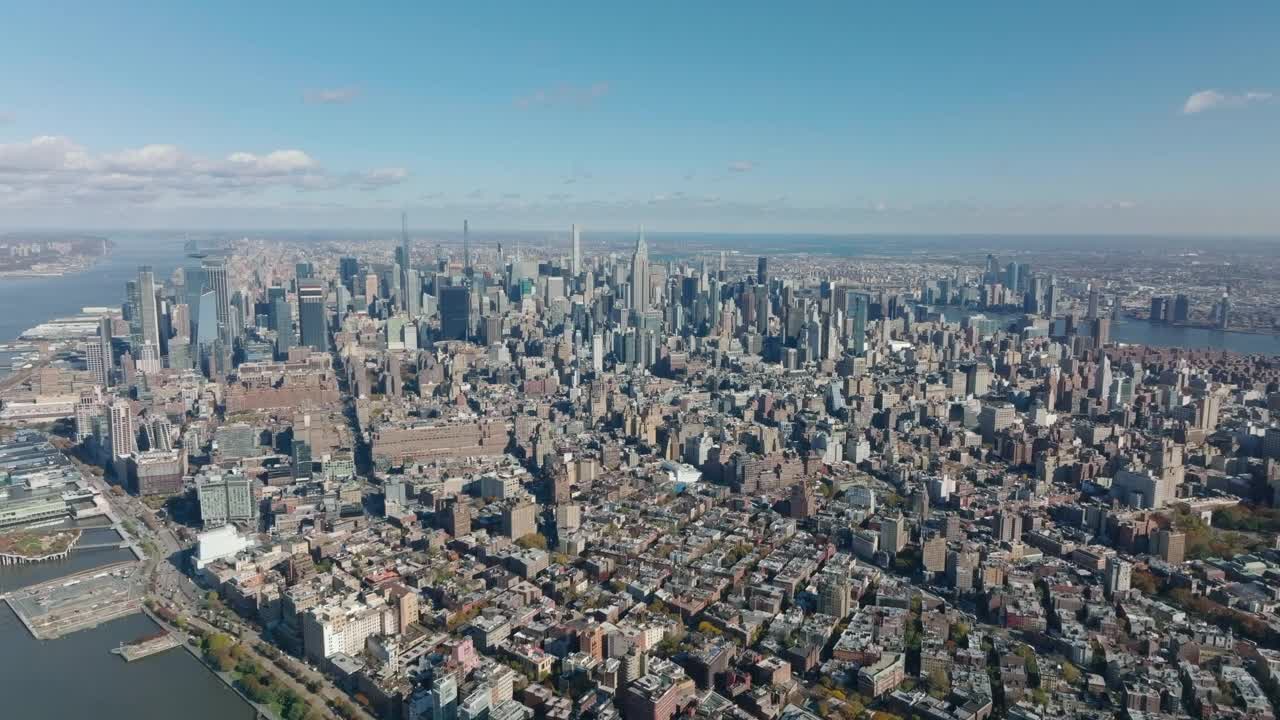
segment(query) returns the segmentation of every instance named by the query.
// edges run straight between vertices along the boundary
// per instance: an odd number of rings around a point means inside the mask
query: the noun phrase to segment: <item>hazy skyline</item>
[[[464,217],[491,228],[618,230],[644,224],[656,230],[724,231],[1278,234],[1280,213],[1272,198],[1280,177],[1275,129],[1280,119],[1280,49],[1272,38],[1280,8],[1263,2],[1222,9],[1146,3],[1088,9],[1003,3],[974,8],[826,5],[783,14],[776,5],[600,7],[592,4],[422,8],[315,7],[303,4],[155,8],[126,3],[57,9],[41,3],[7,9],[0,82],[0,227],[393,228],[403,207],[417,227],[456,227]]]

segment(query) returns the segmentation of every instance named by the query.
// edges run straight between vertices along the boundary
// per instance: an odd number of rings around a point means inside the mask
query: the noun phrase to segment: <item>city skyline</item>
[[[1127,9],[1107,15],[1000,4],[980,11],[933,9],[928,19],[895,9],[821,8],[780,17],[765,7],[653,11],[645,16],[580,6],[556,14],[525,7],[493,11],[407,8],[373,17],[272,10],[178,8],[160,16],[129,5],[82,9],[83,22],[68,26],[42,7],[18,8],[8,20],[18,31],[0,52],[5,65],[24,69],[0,81],[0,207],[4,228],[372,228],[407,210],[424,227],[457,227],[465,217],[495,228],[629,231],[641,223],[655,230],[850,233],[1143,233],[1275,235],[1280,221],[1265,192],[1275,184],[1276,48],[1265,36],[1278,11],[1262,5],[1225,15],[1210,9]]]

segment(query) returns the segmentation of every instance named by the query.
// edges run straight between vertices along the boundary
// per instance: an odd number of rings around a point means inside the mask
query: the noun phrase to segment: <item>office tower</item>
[[[448,340],[467,340],[469,336],[470,318],[470,289],[464,286],[448,286],[440,289],[440,296],[439,300],[441,324],[441,338]]]
[[[111,318],[102,318],[97,325],[97,340],[95,344],[97,348],[97,356],[101,357],[102,363],[99,367],[99,372],[93,376],[101,387],[111,387],[111,370],[115,365],[115,358],[111,348]]]
[[[225,258],[205,258],[201,264],[204,271],[204,287],[208,290],[212,291],[215,311],[213,315],[216,321],[217,327],[211,335],[228,339],[232,328],[230,296]],[[198,322],[203,323],[206,317],[203,308]],[[201,294],[201,303],[205,302],[208,294]],[[202,329],[201,333],[202,337],[206,336]]]
[[[464,275],[469,277],[472,274],[471,269],[471,259],[469,237],[469,225],[468,221],[464,219],[463,236],[463,267]]]
[[[328,348],[325,305],[325,287],[320,281],[308,279],[299,281],[298,296],[299,296],[300,344],[322,352]]]
[[[1094,397],[1105,399],[1111,384],[1112,375],[1109,357],[1104,353],[1098,363],[1095,373],[1093,389],[1093,393]]]
[[[139,324],[141,335],[141,341],[143,345],[149,344],[154,346],[158,353],[160,345],[159,323],[155,287],[154,274],[150,266],[140,266],[138,270],[137,289]]]
[[[135,361],[137,370],[146,375],[153,375],[159,373],[163,367],[159,346],[147,342],[139,348]]]
[[[412,271],[410,265],[410,241],[407,226],[407,213],[402,212],[402,230],[401,243],[396,252],[396,262],[399,268],[400,276],[399,280],[401,291],[399,297],[399,305],[403,311],[410,312],[411,296],[413,292],[410,288],[410,275]]]
[[[1010,262],[1007,266],[1005,278],[1005,286],[1011,291],[1015,291],[1019,290],[1020,276],[1020,267],[1018,263],[1014,262]]]
[[[863,293],[850,293],[846,296],[847,314],[852,321],[851,336],[849,346],[854,353],[860,356],[866,353],[866,327],[869,313],[870,297]]]
[[[1113,598],[1118,594],[1125,593],[1130,589],[1132,568],[1131,564],[1113,555],[1107,558],[1105,569],[1105,589],[1107,598]]]
[[[582,272],[582,263],[579,227],[574,223],[571,227],[572,246],[571,251],[571,259],[570,272],[575,278]]]
[[[289,350],[295,346],[292,305],[287,300],[283,287],[271,287],[269,291],[269,327],[276,332],[276,356],[281,357],[286,357]]]
[[[404,284],[402,288],[402,295],[404,299],[404,308],[410,317],[416,317],[421,314],[422,287],[419,272],[413,268],[404,272]]]
[[[1149,322],[1154,323],[1166,322],[1167,303],[1166,298],[1160,297],[1152,297],[1150,307]]]
[[[217,302],[216,291],[211,288],[204,292],[198,301],[199,317],[196,325],[197,329],[196,346],[201,351],[219,339],[220,324],[217,317]]]
[[[183,268],[184,281],[189,326],[176,328],[179,334],[185,333],[192,343],[196,343],[197,333],[197,324],[199,320],[199,308],[201,296],[205,290],[205,272],[200,263],[201,258],[195,257],[188,257],[189,264]]]
[[[1217,328],[1224,330],[1229,327],[1230,317],[1230,301],[1229,294],[1224,291],[1219,306],[1219,311],[1216,320]]]
[[[354,281],[359,272],[359,262],[357,258],[351,257],[341,257],[339,261],[339,273],[342,284],[355,293]]]
[[[762,285],[767,285],[769,282],[768,267],[768,258],[762,256],[757,259],[757,284]]]
[[[646,311],[649,307],[648,296],[649,275],[648,268],[648,252],[645,240],[643,226],[638,231],[636,246],[632,257],[631,280],[631,309],[638,313]]]
[[[888,552],[891,556],[896,555],[906,546],[906,534],[905,519],[901,514],[894,517],[886,517],[881,520],[879,545],[881,550]]]
[[[312,263],[304,261],[295,264],[295,278],[297,282],[305,279],[314,279],[314,268]]]
[[[1189,319],[1189,299],[1187,295],[1183,294],[1178,294],[1174,300],[1172,315],[1172,321],[1176,323],[1183,324],[1187,323]]]
[[[1099,317],[1092,320],[1091,332],[1094,342],[1094,347],[1100,349],[1109,344],[1109,337],[1111,322],[1110,318],[1105,318]]]
[[[1051,275],[1046,292],[1045,299],[1045,317],[1052,318],[1057,315],[1058,306],[1058,302],[1060,298],[1060,291],[1055,280]]]
[[[1096,320],[1099,316],[1099,289],[1090,283],[1088,294],[1088,313],[1087,318],[1090,320]]]

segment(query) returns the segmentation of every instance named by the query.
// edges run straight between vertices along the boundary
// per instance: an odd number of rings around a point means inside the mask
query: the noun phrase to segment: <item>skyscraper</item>
[[[143,345],[151,345],[155,347],[158,354],[160,346],[159,323],[155,287],[154,274],[150,266],[140,266],[138,270],[138,302],[139,324],[141,331],[141,338]]]
[[[581,248],[579,230],[577,224],[571,225],[572,246],[571,253],[571,263],[570,268],[571,274],[575,277],[582,271],[581,262]]]
[[[631,285],[631,309],[638,313],[646,311],[649,307],[648,296],[648,252],[643,227],[639,227],[637,241],[632,260]]]
[[[464,219],[463,236],[463,267],[464,275],[471,276],[471,259],[469,239],[469,225],[468,221]]]
[[[852,321],[851,337],[849,347],[857,355],[865,355],[866,347],[866,327],[869,313],[870,297],[863,293],[850,293],[846,296],[847,314]]]
[[[768,257],[760,256],[757,261],[757,283],[761,285],[767,285],[769,281],[768,272]]]
[[[325,289],[323,284],[316,280],[300,280],[299,285],[299,318],[301,345],[310,347],[314,350],[323,352],[328,348],[325,305]]]
[[[397,251],[396,261],[400,268],[400,284],[401,288],[400,301],[401,308],[408,313],[410,309],[411,299],[410,280],[409,276],[412,271],[410,267],[410,240],[407,228],[407,213],[402,212],[402,231],[401,244]]]
[[[108,317],[102,317],[99,323],[99,333],[96,343],[98,349],[96,354],[100,357],[101,363],[97,370],[95,377],[96,382],[104,387],[111,387],[114,362],[112,343],[112,320]]]
[[[218,328],[215,334],[221,338],[225,334],[229,335],[231,328],[231,313],[230,296],[225,259],[219,258],[207,258],[202,261],[202,268],[204,272],[204,287],[213,292],[213,297],[215,309],[214,315]],[[198,322],[203,323],[206,317],[202,309]],[[201,304],[206,300],[206,295],[201,295]],[[201,335],[206,336],[202,328]]]
[[[1099,289],[1090,283],[1088,295],[1088,313],[1087,318],[1090,320],[1096,320],[1099,316]]]
[[[290,349],[295,346],[295,341],[292,306],[288,301],[283,287],[276,286],[268,289],[269,309],[268,315],[269,327],[276,332],[276,356],[285,357]]]
[[[464,286],[448,286],[441,288],[439,302],[441,325],[441,335],[444,340],[468,340],[470,321],[470,289]]]
[[[127,458],[135,449],[132,416],[132,408],[128,400],[118,399],[110,405],[110,420],[111,442],[113,459]]]

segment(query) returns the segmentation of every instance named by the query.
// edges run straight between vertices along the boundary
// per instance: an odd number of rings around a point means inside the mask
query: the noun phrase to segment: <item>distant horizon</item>
[[[936,239],[1071,239],[1080,238],[1101,239],[1114,238],[1144,240],[1176,239],[1181,240],[1215,240],[1280,241],[1280,233],[1144,232],[930,231],[861,231],[759,230],[695,230],[655,228],[644,226],[645,237],[680,236],[724,236],[768,238],[790,236],[818,239],[865,238]],[[45,235],[66,233],[147,235],[195,233],[240,234],[266,233],[377,234],[385,233],[399,237],[401,230],[398,226],[362,226],[340,227],[325,226],[259,227],[216,226],[118,227],[86,226],[0,226],[0,238],[20,234]],[[569,234],[573,222],[559,227],[538,228],[478,226],[472,221],[470,231],[473,238],[494,234],[528,235]],[[590,235],[613,235],[634,237],[639,228],[596,228],[578,224],[578,229],[584,238]],[[430,233],[462,236],[461,224],[453,227],[435,226],[409,227],[410,235]]]
[[[1273,41],[1280,7],[1142,6],[1095,8],[1008,3],[982,7],[820,4],[792,9],[771,4],[615,6],[573,2],[555,7],[406,6],[387,13],[346,5],[315,14],[308,5],[150,5],[127,2],[79,6],[74,18],[39,3],[9,8],[0,64],[17,70],[0,79],[0,222],[16,227],[356,228],[392,226],[401,207],[448,228],[468,217],[502,228],[553,229],[568,221],[622,231],[636,224],[695,232],[1054,234],[1280,236],[1279,174],[1280,45]]]

